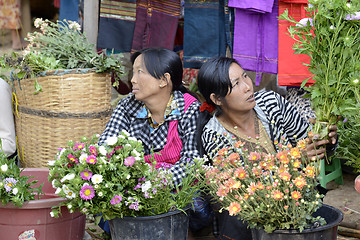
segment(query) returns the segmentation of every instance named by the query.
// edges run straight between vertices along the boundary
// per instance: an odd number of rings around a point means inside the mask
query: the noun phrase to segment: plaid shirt
[[[144,148],[144,154],[148,155],[152,153],[152,149],[155,152],[162,150],[167,142],[167,138],[169,125],[169,121],[178,120],[178,130],[179,136],[182,141],[183,145],[181,152],[181,159],[169,169],[173,172],[173,181],[176,185],[181,183],[181,178],[186,176],[186,170],[182,164],[186,164],[188,159],[192,159],[200,157],[197,147],[195,136],[196,132],[196,123],[199,113],[199,109],[200,103],[197,101],[190,105],[186,112],[184,112],[184,108],[185,104],[183,94],[179,91],[174,91],[174,96],[177,101],[178,111],[174,111],[165,117],[165,122],[151,131],[150,125],[148,119],[148,115],[140,114],[144,109],[144,105],[142,102],[135,99],[134,95],[131,94],[127,97],[120,100],[99,140],[99,145],[103,144],[108,137],[113,136],[117,136],[120,131],[124,129],[130,133],[130,135],[142,141]]]

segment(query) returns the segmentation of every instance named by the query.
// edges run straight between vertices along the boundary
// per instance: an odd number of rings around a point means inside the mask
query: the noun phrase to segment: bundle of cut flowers
[[[298,22],[288,15],[286,10],[279,18],[291,22],[293,26],[288,29],[290,35],[295,41],[293,48],[296,54],[305,54],[311,57],[310,64],[308,66],[315,83],[311,86],[304,88],[309,91],[313,109],[315,110],[316,118],[317,122],[313,128],[313,133],[320,133],[321,139],[328,135],[327,128],[322,127],[320,122],[328,122],[328,125],[336,124],[339,115],[347,118],[355,116],[360,108],[359,90],[360,82],[360,1],[334,0],[309,0],[309,5],[306,9],[309,13],[307,18],[302,19]],[[304,79],[302,86],[305,85],[308,79]]]
[[[28,201],[38,199],[42,194],[41,189],[43,185],[42,183],[38,188],[33,186],[37,184],[38,180],[31,181],[32,177],[26,176],[21,176],[22,169],[17,166],[14,159],[8,159],[3,150],[1,146],[1,139],[0,142],[0,194],[1,204],[5,205],[10,203],[17,207],[21,207],[25,201]]]
[[[113,72],[118,77],[124,75],[124,68],[120,59],[121,55],[108,55],[96,52],[93,44],[89,43],[86,37],[81,31],[80,25],[76,22],[64,20],[54,22],[44,19],[39,18],[34,21],[34,25],[38,30],[28,34],[26,39],[29,43],[26,49],[20,53],[14,52],[9,55],[5,54],[0,59],[0,64],[3,74],[0,74],[0,77],[12,80],[20,80],[24,78],[35,78],[44,72],[49,70],[66,69],[94,69],[97,73],[108,72]],[[41,86],[35,85],[36,92],[41,91]],[[118,86],[118,79],[115,79],[114,86]]]
[[[108,138],[105,144],[100,146],[97,144],[99,136],[95,136],[90,139],[83,138],[80,142],[69,141],[67,148],[60,149],[55,161],[49,161],[49,179],[56,190],[56,194],[67,199],[60,205],[53,208],[51,215],[57,217],[60,213],[60,206],[66,205],[70,212],[77,211],[96,216],[95,221],[99,223],[101,216],[107,221],[116,217],[121,218],[125,216],[148,216],[161,214],[176,210],[182,210],[192,204],[193,198],[198,196],[200,189],[205,185],[197,181],[200,177],[199,170],[203,164],[201,159],[189,161],[187,165],[188,173],[182,180],[181,186],[174,186],[172,182],[172,174],[169,170],[169,166],[165,164],[157,164],[155,160],[149,163],[145,162],[142,142],[131,136],[124,129],[119,135]]]
[[[324,219],[319,217],[315,218],[311,216],[316,210],[322,206],[322,197],[316,189],[319,167],[317,162],[308,162],[306,158],[306,145],[305,141],[299,141],[296,147],[279,143],[275,143],[280,151],[273,154],[267,154],[259,152],[257,148],[252,151],[245,148],[243,142],[239,141],[234,144],[234,147],[225,147],[219,150],[213,160],[213,166],[207,169],[205,176],[206,185],[211,194],[222,206],[222,210],[227,210],[231,216],[237,216],[248,223],[249,227],[256,228],[261,228],[270,233],[276,229],[296,229],[300,231],[315,224],[326,224]]]

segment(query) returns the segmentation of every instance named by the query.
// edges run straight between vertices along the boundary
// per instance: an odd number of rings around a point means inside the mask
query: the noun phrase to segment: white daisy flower
[[[107,145],[112,146],[116,144],[118,139],[117,138],[116,136],[112,136],[112,137],[107,138],[105,142],[106,142]]]
[[[9,165],[5,164],[1,166],[1,170],[2,172],[6,172],[8,170],[8,166]]]
[[[92,176],[91,180],[93,184],[98,184],[102,182],[103,180],[103,176],[99,174],[96,174]]]

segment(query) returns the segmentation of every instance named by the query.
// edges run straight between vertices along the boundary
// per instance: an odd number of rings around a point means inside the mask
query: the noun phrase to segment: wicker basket
[[[111,114],[111,81],[110,74],[103,73],[99,74],[90,69],[83,70],[59,70],[46,72],[45,76],[38,77],[37,81],[42,87],[42,91],[35,95],[34,90],[35,79],[22,79],[20,82],[14,81],[14,86],[16,97],[14,108],[16,113],[15,118],[16,132],[18,144],[18,154],[23,168],[42,168],[47,167],[48,160],[54,160],[59,147],[65,147],[69,140],[77,141],[84,136],[90,137],[96,133],[102,133]]]

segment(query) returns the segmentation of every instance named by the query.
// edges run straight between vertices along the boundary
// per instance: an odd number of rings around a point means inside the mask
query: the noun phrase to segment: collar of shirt
[[[185,108],[185,104],[184,99],[181,92],[179,91],[174,91],[167,105],[167,107],[165,111],[164,118],[165,121],[172,121],[181,119],[181,113],[184,112]],[[136,118],[151,119],[151,114],[147,109],[143,102],[139,101],[135,99],[134,95],[131,96],[132,100],[133,101],[130,100],[128,106],[127,104],[126,110],[128,113]]]

